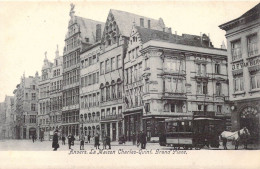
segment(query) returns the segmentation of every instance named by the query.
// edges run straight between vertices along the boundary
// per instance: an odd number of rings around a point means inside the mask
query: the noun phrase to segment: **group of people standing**
[[[144,132],[141,132],[136,136],[134,132],[132,136],[133,145],[136,145],[136,140],[137,142],[137,146],[138,148],[140,144],[141,145],[141,149],[145,149],[146,148],[147,138],[145,133]]]

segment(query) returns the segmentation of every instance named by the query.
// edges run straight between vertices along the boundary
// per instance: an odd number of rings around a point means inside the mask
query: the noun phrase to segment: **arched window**
[[[93,111],[92,116],[93,121],[97,120],[95,119],[96,113],[94,112]]]
[[[112,99],[115,99],[116,97],[116,84],[114,80],[113,79],[111,83],[112,89]]]
[[[106,84],[106,100],[110,100],[110,86],[108,82]]]
[[[105,100],[105,89],[103,84],[102,82],[100,86],[101,92],[101,102],[104,102]]]
[[[91,118],[91,113],[88,113],[88,118],[90,119],[88,119],[90,122]]]

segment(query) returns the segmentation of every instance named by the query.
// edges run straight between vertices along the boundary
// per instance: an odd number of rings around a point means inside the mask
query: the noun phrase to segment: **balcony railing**
[[[187,99],[186,94],[184,91],[183,89],[183,91],[169,92],[163,92],[163,98],[164,98],[168,99],[166,98],[173,99],[183,99],[181,100],[186,99]]]
[[[122,114],[117,114],[113,115],[101,116],[101,120],[116,120],[122,118]]]

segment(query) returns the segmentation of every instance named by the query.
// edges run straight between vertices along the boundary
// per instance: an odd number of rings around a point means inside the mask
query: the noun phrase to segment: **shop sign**
[[[245,62],[243,61],[239,63],[232,64],[232,70],[236,70],[241,69],[244,67],[248,67],[258,65],[260,65],[260,57],[256,57],[258,58],[252,59],[250,60]]]

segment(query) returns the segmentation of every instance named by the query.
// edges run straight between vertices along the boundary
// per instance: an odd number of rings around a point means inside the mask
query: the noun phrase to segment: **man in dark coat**
[[[75,145],[73,143],[75,139],[74,136],[70,133],[68,137],[69,150],[70,148],[71,150],[71,145]]]
[[[62,135],[62,145],[65,145],[65,141],[66,139],[65,135]]]
[[[33,144],[35,140],[35,135],[33,133],[32,138]]]
[[[95,144],[93,145],[97,148],[95,149],[99,149],[99,144],[100,146],[99,141],[99,135],[97,133],[94,139],[95,139]]]
[[[53,139],[52,143],[52,148],[54,148],[53,151],[57,151],[58,147],[59,149],[58,137],[58,133],[56,130],[53,136],[53,137],[52,141]]]
[[[144,132],[142,132],[140,136],[141,149],[145,149],[146,147],[146,136]]]
[[[136,136],[134,132],[132,136],[133,145],[137,144],[136,143]]]
[[[87,139],[88,137],[88,143],[90,143],[90,139],[91,137],[88,133]]]
[[[109,147],[110,150],[111,148],[111,140],[109,136],[106,136],[106,143]]]

